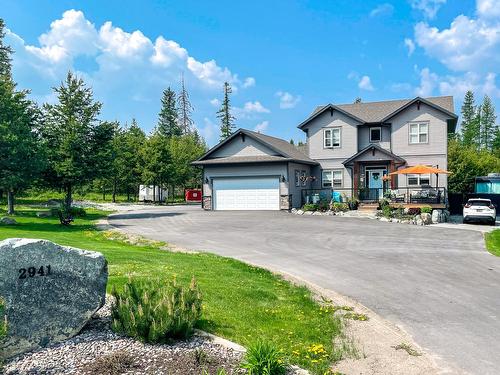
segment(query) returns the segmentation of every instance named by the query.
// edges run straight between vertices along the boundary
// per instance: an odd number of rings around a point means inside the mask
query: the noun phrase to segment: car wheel
[[[492,220],[490,223],[491,226],[495,226],[496,224],[496,220]]]

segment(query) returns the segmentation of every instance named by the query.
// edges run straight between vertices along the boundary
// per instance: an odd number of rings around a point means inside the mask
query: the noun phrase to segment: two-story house
[[[302,150],[281,139],[241,129],[214,147],[193,164],[203,166],[203,208],[216,210],[287,209],[326,197],[330,200],[332,191],[336,191],[347,197],[353,196],[366,201],[376,201],[389,191],[391,197],[402,202],[410,196],[433,196],[443,197],[447,184],[446,176],[426,175],[388,175],[400,169],[420,164],[432,166],[442,169],[447,169],[447,135],[455,131],[457,117],[454,113],[453,98],[449,96],[422,98],[336,105],[332,104],[317,107],[310,116],[297,126],[306,134],[306,145]]]

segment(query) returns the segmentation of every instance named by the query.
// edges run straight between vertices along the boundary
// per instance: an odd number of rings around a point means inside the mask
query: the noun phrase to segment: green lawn
[[[500,257],[500,229],[497,229],[485,234],[486,246],[489,252],[494,255]]]
[[[312,299],[311,292],[303,287],[297,287],[265,270],[247,265],[239,261],[210,254],[194,254],[176,253],[158,249],[160,244],[154,243],[143,246],[131,245],[121,240],[111,239],[110,233],[98,231],[92,223],[107,213],[90,210],[86,219],[77,219],[71,227],[63,227],[53,218],[37,218],[34,210],[23,207],[14,218],[21,224],[17,226],[0,226],[0,240],[11,237],[23,237],[48,239],[57,243],[102,252],[109,262],[109,275],[108,292],[113,285],[120,287],[130,275],[134,277],[156,277],[170,279],[175,276],[179,281],[187,284],[192,276],[196,277],[203,295],[203,319],[199,328],[245,345],[258,338],[270,340],[277,344],[293,363],[323,375],[330,364],[354,348],[344,340],[333,348],[332,339],[341,337],[342,323],[338,317],[334,317],[330,309],[321,306]]]

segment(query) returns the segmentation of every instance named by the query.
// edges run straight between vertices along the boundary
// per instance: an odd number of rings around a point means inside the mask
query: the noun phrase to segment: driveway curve
[[[112,215],[109,220],[110,224],[125,231],[168,242],[187,249],[203,250],[235,258],[294,275],[324,288],[333,290],[357,300],[383,317],[404,328],[420,346],[436,356],[439,364],[474,374],[500,374],[500,268],[500,258],[494,257],[485,250],[482,234],[474,231],[434,227],[422,227],[381,222],[367,219],[321,216],[299,216],[281,212],[206,212],[195,206],[172,206],[160,208],[153,208]]]

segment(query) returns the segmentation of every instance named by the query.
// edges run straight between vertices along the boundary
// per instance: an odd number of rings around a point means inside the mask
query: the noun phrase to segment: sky
[[[453,95],[457,114],[466,90],[473,89],[479,102],[487,93],[500,111],[500,0],[420,0],[378,1],[372,0],[194,1],[112,0],[102,1],[0,0],[0,14],[9,29],[5,41],[14,48],[13,74],[19,88],[30,89],[32,98],[40,103],[56,101],[52,87],[59,85],[69,70],[76,72],[94,90],[95,98],[103,103],[101,120],[117,120],[124,124],[135,118],[145,131],[150,132],[156,124],[163,90],[170,87],[177,91],[182,74],[194,108],[193,117],[196,126],[211,146],[219,141],[219,125],[216,116],[223,94],[223,81],[229,81],[234,89],[231,97],[236,126],[287,139],[304,140],[304,135],[297,127],[317,106],[329,103],[351,103],[359,96],[364,102],[420,96]]]

